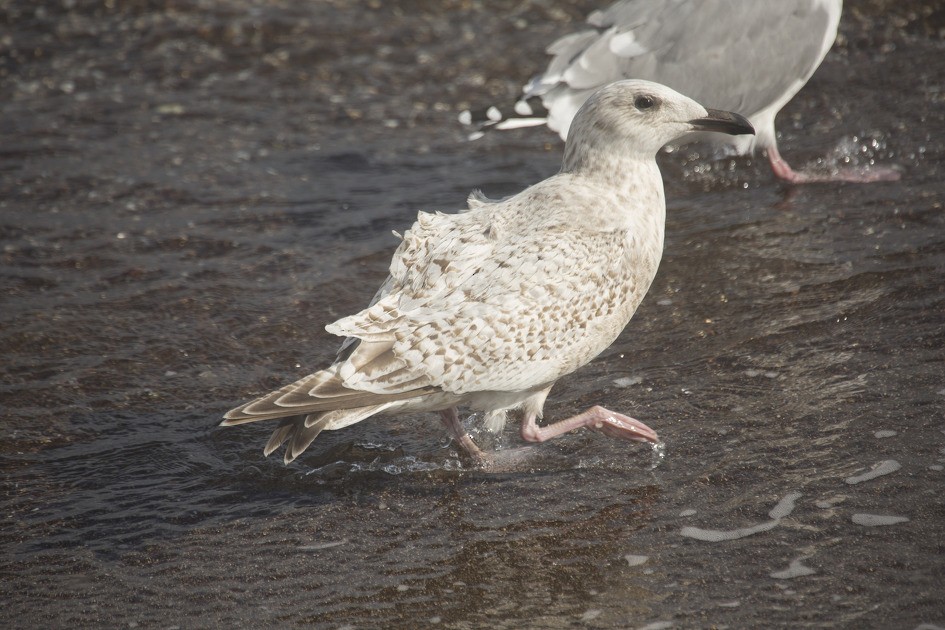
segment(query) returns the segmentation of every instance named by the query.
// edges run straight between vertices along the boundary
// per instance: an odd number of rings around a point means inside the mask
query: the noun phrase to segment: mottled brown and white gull
[[[570,418],[539,427],[544,401],[555,382],[591,361],[617,338],[646,294],[662,257],[665,216],[664,191],[654,155],[665,143],[695,130],[738,134],[753,133],[750,123],[740,115],[708,109],[664,86],[635,79],[605,86],[588,99],[574,118],[559,173],[503,201],[490,201],[471,195],[468,210],[453,214],[421,212],[394,254],[388,277],[367,309],[326,326],[329,332],[346,338],[333,365],[226,413],[223,426],[281,418],[264,451],[267,456],[286,442],[285,462],[298,458],[321,431],[339,429],[379,414],[438,411],[451,435],[476,462],[488,459],[461,426],[457,406],[484,412],[490,429],[500,430],[509,411],[522,412],[521,437],[537,443],[582,427],[621,439],[657,443],[657,434],[639,420],[597,406]]]
[[[726,154],[746,155],[764,149],[776,177],[794,183],[840,180],[860,182],[899,179],[897,170],[878,166],[862,169],[841,169],[834,172],[795,171],[779,153],[774,118],[810,79],[836,40],[843,0],[622,0],[588,16],[589,28],[558,39],[546,49],[552,57],[545,71],[532,79],[524,88],[520,102],[504,113],[492,106],[478,123],[481,128],[507,129],[545,124],[565,140],[577,109],[599,87],[621,79],[643,79],[659,82],[683,93],[705,105],[744,113],[758,133],[752,136],[692,135],[682,140],[708,141]],[[464,111],[460,120],[472,125],[474,116]]]

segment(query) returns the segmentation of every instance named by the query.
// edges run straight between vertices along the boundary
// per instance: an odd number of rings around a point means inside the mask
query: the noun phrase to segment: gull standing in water
[[[559,173],[503,201],[490,201],[472,194],[468,210],[456,214],[420,213],[392,258],[389,276],[367,309],[326,326],[327,331],[345,338],[333,365],[226,413],[223,426],[281,418],[264,451],[267,456],[286,442],[285,462],[292,462],[324,430],[339,429],[379,414],[437,411],[450,434],[477,463],[490,461],[463,429],[457,406],[484,412],[489,429],[500,430],[510,410],[522,413],[521,437],[537,443],[582,427],[625,440],[658,443],[657,434],[642,422],[598,406],[570,418],[539,426],[544,402],[555,381],[588,363],[616,339],[642,300],[655,275],[663,249],[666,199],[654,154],[665,144],[693,130],[746,135],[754,130],[740,115],[708,109],[664,86],[633,79],[609,84],[587,99],[574,118]]]
[[[569,35],[554,42],[546,51],[553,57],[545,71],[525,86],[523,98],[515,105],[515,113],[505,117],[495,108],[489,108],[480,128],[506,129],[545,124],[566,140],[574,115],[585,100],[600,87],[614,81],[631,78],[657,81],[689,96],[705,105],[744,113],[758,132],[755,136],[692,135],[682,141],[708,141],[730,154],[751,154],[756,148],[765,150],[774,175],[788,182],[852,181],[863,182],[900,179],[899,172],[889,168],[847,169],[831,172],[809,172],[794,170],[780,154],[776,142],[775,116],[809,80],[836,39],[843,0],[623,0],[588,16],[589,29]],[[468,125],[474,121],[468,110],[459,119]]]

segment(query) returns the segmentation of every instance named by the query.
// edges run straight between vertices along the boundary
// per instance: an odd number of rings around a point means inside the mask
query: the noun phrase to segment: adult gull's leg
[[[868,170],[864,169],[840,169],[835,172],[823,172],[795,171],[780,154],[776,146],[771,146],[766,149],[771,168],[777,178],[795,184],[840,181],[858,183],[867,183],[881,181],[897,181],[901,178],[901,174],[892,168],[884,167],[872,167]]]

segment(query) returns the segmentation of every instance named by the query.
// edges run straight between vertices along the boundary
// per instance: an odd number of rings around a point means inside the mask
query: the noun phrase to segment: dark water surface
[[[786,188],[773,180],[763,160],[709,163],[678,154],[662,157],[669,207],[665,258],[650,294],[619,341],[593,364],[557,384],[545,410],[561,418],[599,402],[647,421],[667,441],[666,459],[653,470],[650,451],[583,432],[540,447],[524,469],[495,474],[463,468],[436,418],[422,415],[371,421],[323,436],[291,467],[260,453],[271,426],[215,427],[227,408],[327,364],[337,344],[322,326],[363,306],[383,279],[395,239],[420,209],[458,209],[474,186],[493,196],[507,195],[556,171],[561,146],[549,131],[513,132],[466,144],[454,117],[462,109],[508,98],[544,63],[541,49],[595,7],[592,2],[113,2],[0,3],[0,308],[2,465],[0,615],[2,627],[631,628],[776,627],[945,628],[945,11],[940,3],[850,1],[845,8],[841,42],[780,119],[782,153],[795,163],[871,159],[903,168],[902,182]],[[519,445],[511,424],[502,444]]]

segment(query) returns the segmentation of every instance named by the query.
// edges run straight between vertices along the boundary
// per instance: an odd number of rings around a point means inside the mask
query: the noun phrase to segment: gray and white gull
[[[345,338],[333,365],[227,412],[222,425],[282,419],[263,450],[267,456],[286,442],[285,463],[295,460],[323,430],[336,430],[379,414],[437,411],[454,440],[479,464],[491,460],[463,429],[457,406],[484,412],[489,429],[499,431],[511,410],[522,414],[521,435],[525,441],[540,442],[582,427],[620,439],[658,443],[657,433],[640,421],[597,405],[578,415],[543,426],[538,424],[546,397],[556,381],[583,366],[609,346],[624,329],[652,282],[662,255],[665,217],[664,190],[654,155],[663,145],[691,131],[752,134],[751,124],[740,115],[708,109],[662,85],[637,79],[609,84],[587,99],[573,119],[559,173],[503,201],[491,201],[472,194],[468,210],[453,214],[420,212],[392,258],[389,275],[367,309],[326,326],[327,331]]]
[[[558,39],[546,51],[553,56],[546,70],[525,86],[522,98],[505,117],[497,108],[489,108],[482,126],[503,129],[545,124],[565,139],[578,108],[596,89],[608,83],[629,78],[656,81],[681,92],[708,106],[743,112],[758,132],[753,136],[692,135],[682,141],[708,141],[727,154],[745,155],[764,149],[775,176],[791,183],[839,180],[859,182],[898,179],[900,173],[890,168],[846,169],[830,173],[793,170],[778,150],[774,117],[808,81],[836,40],[843,0],[623,0],[588,16],[590,28]],[[460,116],[463,123],[472,124],[472,115],[466,111]]]

